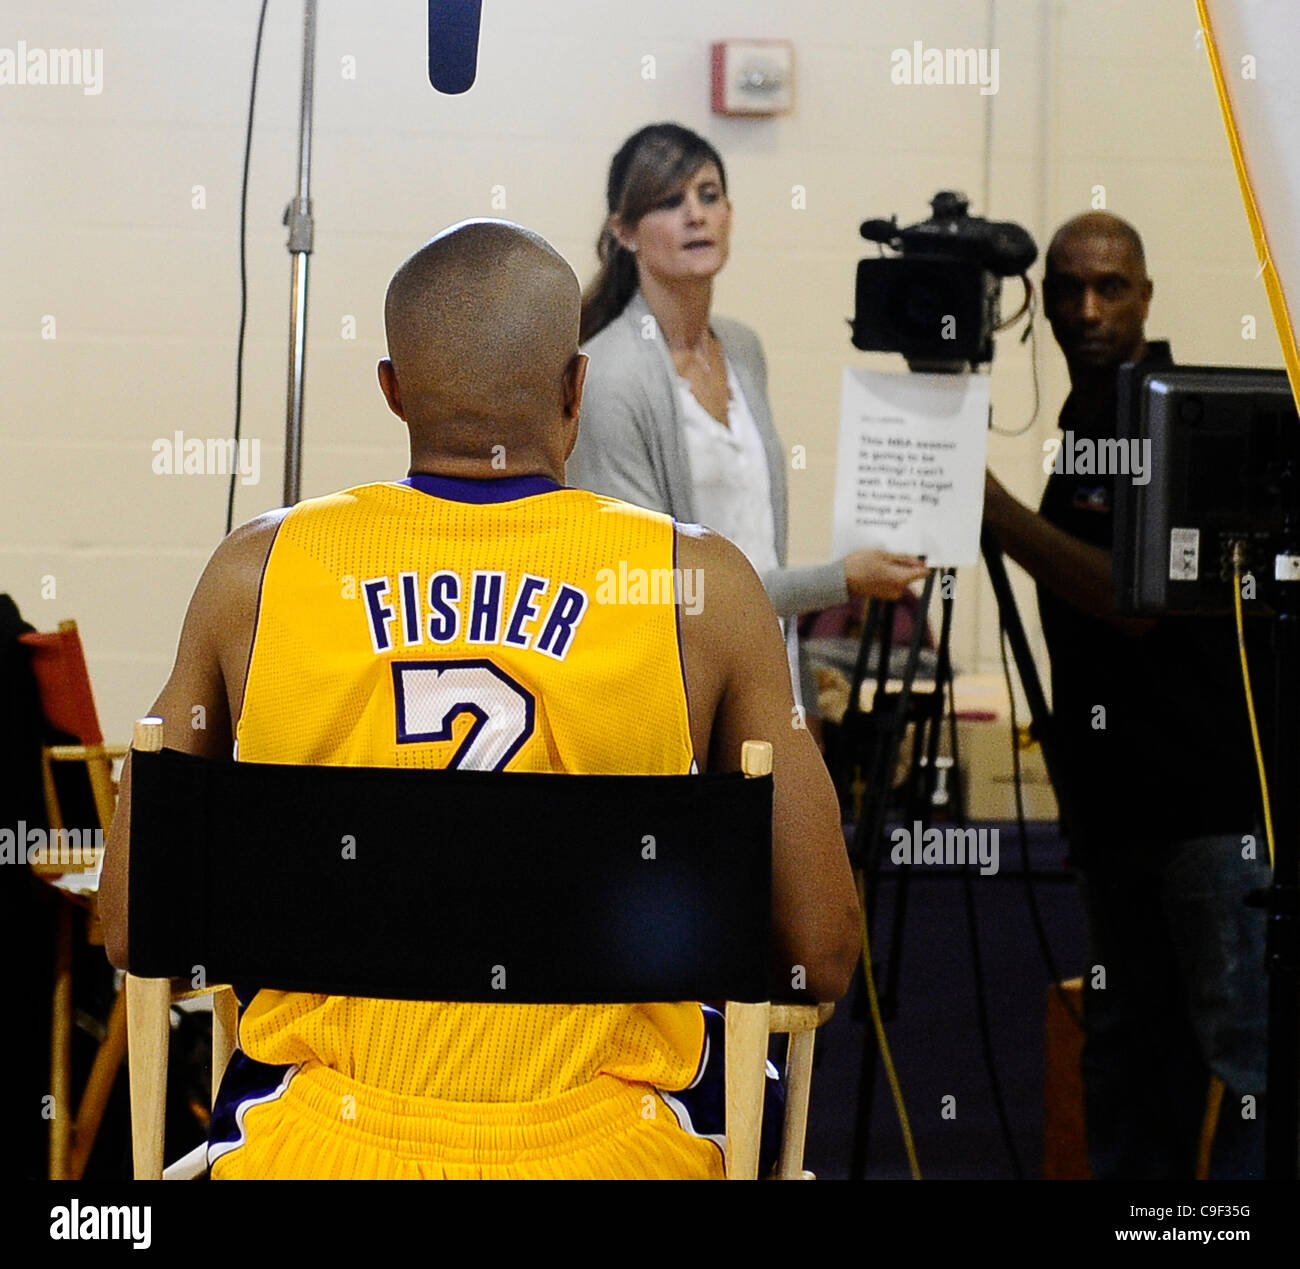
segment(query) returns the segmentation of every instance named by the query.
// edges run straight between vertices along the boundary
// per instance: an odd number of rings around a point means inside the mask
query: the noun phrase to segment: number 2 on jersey
[[[480,660],[396,661],[392,663],[396,709],[397,743],[410,744],[452,740],[455,720],[467,712],[476,719],[447,764],[450,769],[501,770],[534,732],[535,696],[490,661]]]

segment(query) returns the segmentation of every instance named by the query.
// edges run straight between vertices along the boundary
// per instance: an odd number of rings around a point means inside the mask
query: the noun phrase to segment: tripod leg
[[[872,748],[863,763],[872,778],[854,832],[853,855],[864,888],[863,904],[868,924],[868,938],[874,928],[874,915],[890,792],[912,700],[912,690],[936,575],[928,578],[915,615],[915,623],[901,690],[893,695],[887,691],[894,607],[886,604],[881,633],[881,648],[872,713]],[[857,1180],[865,1176],[878,1050],[877,1036],[869,1021],[860,1067],[858,1095],[858,1116],[850,1174]],[[891,1016],[896,1000],[906,900],[905,877],[895,907],[884,1000],[879,1002],[882,1022]],[[905,786],[912,792],[918,787],[919,734],[913,742],[912,766]],[[865,650],[859,654],[859,667],[867,664]],[[873,973],[873,985],[881,976]]]
[[[989,578],[994,591],[1002,624],[1005,628],[1023,690],[1030,709],[1033,734],[1040,744],[1046,769],[1057,800],[1062,835],[1069,841],[1078,841],[1073,832],[1074,820],[1069,785],[1060,778],[1060,763],[1053,722],[1005,568],[1002,552],[995,534],[986,527],[981,538],[981,546]]]

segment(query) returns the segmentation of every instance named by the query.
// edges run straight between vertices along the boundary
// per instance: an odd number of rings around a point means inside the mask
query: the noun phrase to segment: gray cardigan
[[[678,522],[697,522],[677,386],[677,375],[666,340],[639,289],[621,314],[581,349],[589,356],[577,442],[566,468],[566,483],[672,515]],[[729,318],[713,317],[710,323],[738,379],[764,444],[769,471],[776,553],[780,566],[760,578],[779,616],[786,617],[843,603],[848,597],[842,560],[809,567],[787,568],[787,498],[785,452],[771,420],[764,355],[756,334],[748,327]]]

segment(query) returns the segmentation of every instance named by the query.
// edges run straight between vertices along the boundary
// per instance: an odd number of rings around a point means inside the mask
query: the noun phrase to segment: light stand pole
[[[292,506],[300,498],[303,399],[309,256],[312,250],[314,225],[311,209],[310,188],[311,142],[317,0],[305,0],[303,32],[303,57],[297,194],[286,207],[283,222],[289,227],[288,248],[292,258],[288,388],[284,461],[283,505]]]

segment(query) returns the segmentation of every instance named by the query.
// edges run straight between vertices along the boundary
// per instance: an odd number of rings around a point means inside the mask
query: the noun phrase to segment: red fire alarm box
[[[712,108],[715,113],[736,116],[770,116],[790,112],[793,104],[793,44],[787,40],[733,40],[713,43],[712,48]]]

